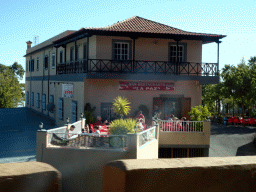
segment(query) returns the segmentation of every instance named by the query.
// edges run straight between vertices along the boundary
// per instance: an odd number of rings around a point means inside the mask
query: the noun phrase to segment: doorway
[[[180,98],[165,98],[164,101],[164,117],[167,121],[171,114],[172,114],[176,117],[181,118],[181,103]]]

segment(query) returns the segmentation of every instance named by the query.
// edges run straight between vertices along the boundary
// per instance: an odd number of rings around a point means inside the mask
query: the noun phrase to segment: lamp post
[[[40,121],[39,126],[40,131],[45,131],[45,129],[43,129],[43,123],[41,122]]]
[[[233,118],[234,116],[234,94],[236,90],[233,88],[232,87],[231,91],[233,95]]]

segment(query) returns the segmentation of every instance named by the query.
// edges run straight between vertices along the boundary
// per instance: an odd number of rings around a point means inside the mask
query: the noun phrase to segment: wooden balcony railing
[[[96,72],[113,73],[133,73],[148,74],[146,73],[153,74],[162,74],[185,75],[210,76],[218,76],[218,63],[207,63],[185,62],[179,62],[155,61],[123,60],[124,61],[101,59],[89,59],[87,60],[83,60],[58,64],[56,72],[58,74],[63,74],[86,73]]]

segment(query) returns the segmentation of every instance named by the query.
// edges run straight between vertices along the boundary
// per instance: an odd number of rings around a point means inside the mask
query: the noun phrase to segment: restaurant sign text
[[[130,90],[147,91],[173,91],[174,89],[174,83],[155,82],[136,82],[120,81],[119,84],[119,90]]]

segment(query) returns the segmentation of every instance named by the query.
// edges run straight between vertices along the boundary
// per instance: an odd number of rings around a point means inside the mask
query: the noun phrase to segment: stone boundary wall
[[[208,158],[204,157],[200,158],[186,158],[148,160],[120,160],[111,162],[106,165],[104,169],[103,182],[103,192],[112,191],[131,191],[135,192],[140,191],[145,191],[149,192],[158,191],[173,191],[208,192],[216,191],[221,192],[227,191],[238,192],[244,191],[245,192],[256,191],[256,156],[243,156],[239,157],[212,157]]]
[[[26,192],[57,192],[62,190],[61,185],[61,173],[56,169],[50,165],[45,163],[37,162],[24,162],[20,163],[10,163],[0,164],[0,191],[3,192],[7,191],[10,192],[15,192],[19,191]]]

